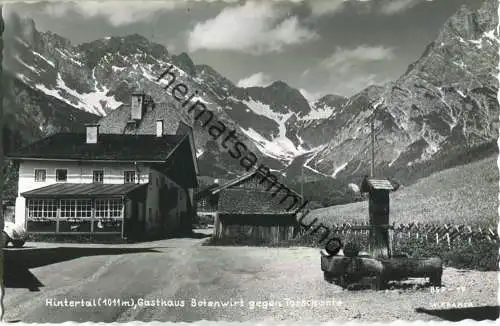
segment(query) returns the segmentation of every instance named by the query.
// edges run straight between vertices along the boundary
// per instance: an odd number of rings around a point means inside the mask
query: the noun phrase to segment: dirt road
[[[448,267],[443,274],[444,293],[433,293],[432,289],[376,291],[345,291],[324,281],[320,267],[318,250],[307,248],[287,248],[211,247],[201,246],[201,239],[173,239],[137,245],[103,245],[27,244],[27,248],[19,250],[6,250],[7,269],[5,305],[7,321],[43,322],[85,321],[106,322],[119,321],[176,321],[219,320],[238,321],[261,320],[310,320],[323,321],[356,319],[366,321],[385,321],[397,319],[416,320],[435,320],[457,318],[457,313],[447,314],[437,310],[461,305],[474,307],[468,313],[485,313],[484,306],[497,306],[497,274],[493,272],[462,272]],[[419,308],[437,311],[433,313],[418,313]],[[317,300],[314,302],[302,302],[302,300]]]

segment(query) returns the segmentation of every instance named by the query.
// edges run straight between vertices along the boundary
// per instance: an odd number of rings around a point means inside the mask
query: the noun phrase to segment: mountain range
[[[77,45],[54,33],[38,31],[33,20],[12,16],[6,22],[4,60],[6,93],[7,147],[13,148],[57,131],[82,130],[84,123],[97,121],[104,116],[112,117],[122,105],[129,104],[131,93],[138,88],[143,89],[167,111],[170,120],[190,124],[194,131],[197,152],[202,175],[225,178],[241,174],[243,170],[235,160],[197,124],[171,95],[163,89],[164,81],[157,81],[157,77],[170,65],[174,65],[177,76],[191,89],[200,90],[199,98],[227,125],[236,129],[240,139],[272,169],[280,172],[288,181],[295,181],[303,174],[310,180],[327,178],[349,183],[370,171],[371,144],[370,139],[372,121],[375,138],[375,170],[377,174],[407,182],[420,175],[416,170],[424,169],[428,174],[443,167],[435,162],[447,161],[451,164],[460,164],[454,159],[471,151],[490,153],[498,136],[499,105],[497,100],[498,86],[498,1],[486,0],[479,10],[473,11],[464,6],[447,20],[435,39],[398,79],[382,85],[371,86],[348,98],[330,93],[311,103],[296,89],[279,80],[265,87],[240,88],[208,65],[196,65],[186,53],[172,54],[164,47],[136,34],[122,37],[109,37]]]

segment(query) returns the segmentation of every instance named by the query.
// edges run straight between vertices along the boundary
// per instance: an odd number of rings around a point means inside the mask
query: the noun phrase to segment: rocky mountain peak
[[[486,0],[478,11],[474,11],[465,5],[462,5],[456,13],[447,20],[440,32],[436,42],[443,42],[447,43],[450,39],[458,37],[462,39],[477,39],[486,32],[496,27],[498,20],[498,15],[491,13],[497,12],[498,6],[498,1],[494,0]]]
[[[347,97],[339,95],[329,94],[320,98],[314,102],[314,107],[319,109],[324,108],[330,107],[333,108],[338,108],[344,105],[348,99]]]
[[[83,55],[87,64],[91,67],[93,67],[105,56],[120,56],[120,62],[123,57],[139,55],[140,56],[151,56],[157,59],[166,59],[168,56],[168,50],[162,45],[151,42],[143,36],[138,34],[133,34],[121,37],[107,37],[78,45],[75,50]]]
[[[172,56],[172,62],[177,66],[193,77],[196,76],[196,68],[192,60],[186,52],[180,53],[182,54]]]
[[[17,13],[13,12],[5,19],[6,28],[5,29],[5,38],[18,38],[25,42],[31,46],[36,48],[40,46],[40,34],[37,29],[34,20],[30,18],[26,17],[20,17]]]
[[[40,34],[42,39],[43,39],[45,47],[53,50],[58,49],[63,49],[63,48],[67,49],[71,47],[72,47],[71,41],[57,34],[50,31],[48,31]]]
[[[254,87],[246,88],[246,93],[253,99],[271,105],[271,109],[275,112],[284,113],[293,112],[301,116],[307,115],[311,109],[308,102],[300,92],[299,90],[291,87],[285,82],[278,80],[265,87]]]

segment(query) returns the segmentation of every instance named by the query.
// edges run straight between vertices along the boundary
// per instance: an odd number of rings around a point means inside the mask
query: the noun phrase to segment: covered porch
[[[70,234],[91,235],[119,235],[122,239],[140,237],[138,233],[145,228],[140,228],[140,220],[143,220],[146,196],[147,184],[77,184],[59,183],[20,194],[26,199],[26,215],[25,226],[28,233],[33,234],[45,234],[66,235]]]

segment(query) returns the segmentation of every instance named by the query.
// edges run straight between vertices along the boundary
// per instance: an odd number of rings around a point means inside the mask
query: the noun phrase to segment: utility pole
[[[375,137],[374,126],[375,114],[375,110],[374,110],[372,115],[371,122],[371,172],[370,174],[372,178],[374,177],[375,157]]]
[[[375,164],[375,129],[374,124],[377,110],[378,106],[382,104],[385,101],[380,99],[375,103],[371,102],[370,105],[372,110],[370,125],[371,148],[371,168],[370,175],[373,179],[374,176]]]
[[[305,166],[301,165],[301,205],[304,201],[303,196],[303,190],[304,176],[303,169],[304,167]]]
[[[2,231],[4,228],[4,210],[3,205],[4,179],[4,150],[3,146],[4,142],[3,137],[3,100],[4,94],[2,62],[3,64],[3,34],[4,30],[3,11],[3,5],[0,5],[0,227]],[[4,297],[5,293],[4,282],[4,246],[5,244],[3,232],[0,232],[0,322],[4,322]]]

